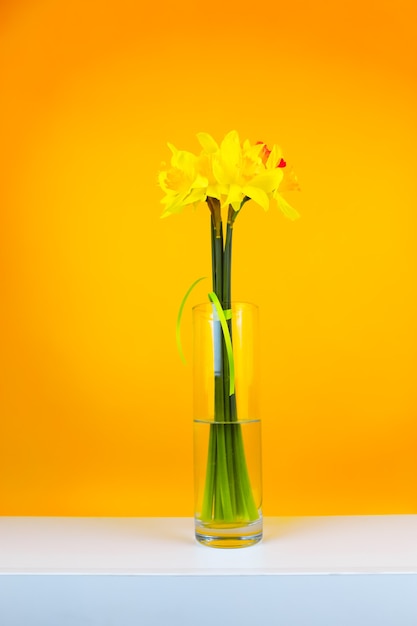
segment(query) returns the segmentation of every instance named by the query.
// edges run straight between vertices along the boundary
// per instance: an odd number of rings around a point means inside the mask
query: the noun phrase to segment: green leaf
[[[186,364],[186,362],[182,346],[181,339],[180,329],[182,316],[185,304],[190,294],[194,288],[198,283],[207,277],[201,277],[192,283],[194,284],[190,286],[182,300],[179,310],[177,318],[176,327],[176,341],[181,360]]]

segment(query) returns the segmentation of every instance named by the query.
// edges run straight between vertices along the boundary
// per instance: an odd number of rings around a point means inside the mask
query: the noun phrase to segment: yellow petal
[[[283,213],[287,217],[292,220],[298,219],[300,216],[298,212],[277,192],[274,197],[278,205],[278,207]]]
[[[207,188],[208,184],[208,179],[205,177],[199,174],[197,174],[192,184],[192,188],[194,189],[199,188]]]
[[[284,173],[284,177],[281,185],[280,186],[280,192],[287,191],[300,191],[300,186],[296,175],[291,165],[287,167],[283,168]]]
[[[230,178],[227,171],[224,167],[221,159],[215,156],[212,161],[212,169],[214,177],[220,185],[226,185],[230,182]]]
[[[258,175],[252,178],[248,183],[252,186],[258,187],[267,193],[271,193],[278,188],[283,178],[283,171],[279,167],[274,169],[265,171]]]
[[[204,189],[193,189],[188,193],[178,194],[175,196],[167,196],[162,199],[161,203],[166,205],[161,217],[165,217],[172,214],[181,212],[180,211],[187,205],[206,200],[206,194]]]
[[[197,159],[195,155],[189,152],[185,151],[177,151],[175,158],[175,165],[173,162],[173,165],[187,174],[190,178],[194,177],[196,163]]]
[[[267,193],[263,190],[259,188],[248,185],[243,188],[243,194],[249,197],[267,211],[269,207],[269,199]]]
[[[178,200],[178,198],[173,198],[171,199],[167,197],[160,202],[166,205],[161,215],[161,219],[167,217],[172,214],[180,212],[182,210],[183,206]]]
[[[173,154],[174,156],[178,151],[173,144],[172,144],[168,142],[167,144],[169,148]]]
[[[281,160],[282,156],[282,152],[278,145],[274,145],[272,148],[267,160],[266,164],[266,168],[269,169],[275,169]]]
[[[170,193],[171,191],[167,185],[166,184],[167,177],[168,175],[167,171],[162,171],[158,173],[158,179],[159,185],[165,193]]]
[[[244,196],[242,189],[239,185],[232,184],[229,186],[229,190],[226,198],[224,202],[223,201],[223,206],[228,206],[226,205],[232,204],[239,203],[239,206]]]
[[[220,152],[220,156],[223,168],[225,172],[230,180],[229,182],[234,182],[239,176],[242,158],[241,148],[239,138],[237,131],[231,131],[226,136],[221,143]]]
[[[208,197],[216,198],[216,199],[220,200],[221,194],[221,193],[218,186],[216,185],[211,185],[209,184],[206,192]]]
[[[197,138],[200,144],[205,151],[210,154],[217,152],[219,148],[215,140],[207,133],[201,132],[197,134]]]

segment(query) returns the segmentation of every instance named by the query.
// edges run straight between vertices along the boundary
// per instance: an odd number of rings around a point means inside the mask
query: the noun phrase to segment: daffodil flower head
[[[240,209],[244,200],[250,198],[267,208],[268,200],[263,191],[259,186],[257,177],[261,174],[264,168],[260,156],[260,147],[251,145],[247,140],[241,144],[237,131],[230,131],[221,142],[219,149],[212,155],[212,164],[214,177],[217,182],[216,191],[222,202],[222,206],[231,205],[236,212]]]
[[[172,144],[167,144],[172,151],[171,168],[167,170],[162,170],[159,174],[159,184],[166,195],[161,202],[166,205],[162,217],[181,211],[184,206],[197,203],[205,200],[208,181],[199,171],[197,157],[190,152],[177,150]]]
[[[281,192],[299,190],[300,188],[296,177],[292,169],[287,167],[287,162],[283,159],[281,150],[276,144],[270,150],[267,145],[262,142],[257,142],[262,145],[261,156],[266,169],[270,172],[273,171],[277,172],[276,177],[276,184],[272,192],[272,197],[276,202],[280,210],[290,219],[296,219],[300,216],[297,211],[282,197]]]

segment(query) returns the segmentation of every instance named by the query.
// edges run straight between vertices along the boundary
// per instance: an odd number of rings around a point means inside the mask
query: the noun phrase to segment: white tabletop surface
[[[271,517],[264,520],[264,538],[262,542],[249,548],[230,550],[208,548],[197,543],[194,538],[193,520],[189,518],[85,518],[53,517],[0,517],[0,574],[90,574],[183,575],[238,574],[242,575],[362,573],[417,573],[417,515],[393,515],[388,516],[286,517]]]

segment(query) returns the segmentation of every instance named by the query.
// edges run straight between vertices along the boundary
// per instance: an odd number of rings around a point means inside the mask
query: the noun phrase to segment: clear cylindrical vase
[[[262,539],[262,512],[261,425],[258,406],[259,394],[259,326],[258,309],[254,304],[236,302],[227,310],[218,310],[212,302],[196,306],[193,310],[194,350],[194,473],[195,495],[195,538],[204,545],[221,548],[238,548],[253,545]]]

